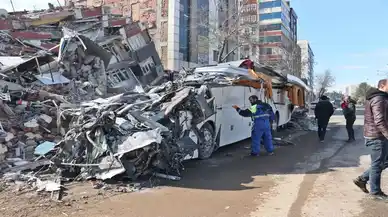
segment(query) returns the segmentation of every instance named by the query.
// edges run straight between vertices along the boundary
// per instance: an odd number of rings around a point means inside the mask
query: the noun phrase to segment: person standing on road
[[[353,125],[356,119],[356,102],[349,96],[348,96],[344,98],[344,102],[341,105],[342,111],[343,109],[343,114],[346,120],[346,129],[348,134],[348,138],[347,142],[351,142],[355,141],[355,137],[354,132]]]
[[[366,97],[364,119],[364,134],[366,146],[370,149],[371,165],[369,169],[367,170],[353,181],[363,192],[371,194],[375,199],[383,199],[387,201],[388,197],[381,189],[381,174],[384,169],[388,167],[388,159],[387,161],[388,153],[388,83],[387,79],[378,81],[378,89],[374,88],[371,89],[367,92]],[[366,187],[368,180],[370,183],[370,193]]]
[[[334,108],[328,97],[324,95],[320,96],[320,100],[317,104],[314,111],[315,117],[317,119],[318,125],[318,136],[320,141],[323,142],[325,137],[326,131],[330,118],[333,114],[334,112]]]
[[[236,105],[233,106],[240,115],[244,117],[251,117],[253,122],[252,130],[251,135],[252,142],[251,147],[251,156],[255,156],[259,155],[260,151],[261,139],[263,139],[264,146],[266,150],[269,155],[274,155],[274,149],[272,139],[271,125],[271,121],[274,120],[274,114],[272,109],[270,105],[259,100],[257,96],[253,95],[248,98],[251,104],[251,108],[243,110]]]

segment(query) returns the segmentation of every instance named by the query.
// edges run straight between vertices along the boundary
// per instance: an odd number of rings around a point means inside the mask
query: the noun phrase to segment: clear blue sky
[[[371,84],[375,85],[376,81],[388,74],[388,23],[387,18],[388,4],[388,0],[371,0],[367,1],[355,0],[291,0],[291,5],[295,10],[298,16],[298,38],[309,40],[318,64],[315,68],[315,73],[320,73],[327,69],[331,69],[336,78],[335,89],[351,84],[356,84],[366,81]],[[387,73],[379,73],[378,70],[385,70]]]

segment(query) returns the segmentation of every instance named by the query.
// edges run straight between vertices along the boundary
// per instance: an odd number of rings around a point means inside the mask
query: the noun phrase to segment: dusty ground
[[[48,196],[40,196],[41,200],[32,199],[24,194],[19,196],[15,193],[9,191],[0,195],[0,216],[27,216],[31,217],[40,216],[70,216],[119,217],[123,216],[140,217],[222,217],[248,216],[257,217],[314,217],[318,216],[341,217],[381,217],[386,216],[387,204],[380,202],[373,201],[353,186],[351,180],[364,170],[369,164],[368,150],[363,146],[362,131],[362,117],[356,121],[357,126],[356,133],[358,142],[350,144],[345,144],[346,135],[341,116],[332,117],[332,128],[327,135],[327,141],[323,144],[317,142],[316,133],[301,134],[294,135],[296,146],[288,146],[277,148],[275,156],[252,158],[244,156],[250,151],[245,148],[250,142],[246,141],[220,150],[211,159],[204,161],[188,161],[182,180],[178,182],[158,182],[162,187],[153,188],[127,194],[95,190],[91,188],[90,184],[79,184],[70,188],[70,194],[65,197],[66,201],[61,203],[54,203],[47,200]],[[383,188],[387,189],[387,184]]]
[[[163,180],[151,180],[160,187],[146,189],[138,192],[124,194],[119,192],[99,190],[94,190],[90,183],[82,183],[69,186],[68,194],[64,198],[64,202],[60,203],[50,201],[50,195],[38,195],[34,192],[17,191],[12,189],[0,193],[0,216],[27,216],[31,217],[38,216],[120,216],[154,216],[214,216],[214,213],[219,213],[219,216],[237,215],[243,215],[250,212],[255,203],[254,200],[259,193],[264,193],[274,186],[274,182],[268,175],[287,173],[297,161],[314,152],[319,146],[314,145],[316,138],[315,134],[305,136],[306,132],[296,132],[291,135],[297,146],[285,146],[277,148],[276,156],[256,158],[245,157],[249,151],[249,140],[218,150],[211,159],[204,161],[191,161],[186,163],[182,181],[176,182],[171,182]],[[286,131],[276,136],[288,137]],[[299,145],[302,141],[312,145]]]

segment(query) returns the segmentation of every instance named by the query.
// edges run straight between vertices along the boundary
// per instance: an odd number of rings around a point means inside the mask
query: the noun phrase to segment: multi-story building
[[[214,45],[218,44],[217,37],[211,34],[215,31],[209,28],[217,28],[218,25],[209,24],[212,22],[224,22],[226,18],[232,16],[232,11],[236,10],[238,5],[236,0],[223,0],[219,1],[197,0],[103,0],[87,0],[88,7],[105,6],[109,6],[112,13],[131,17],[132,21],[141,21],[149,30],[150,35],[154,40],[159,54],[165,69],[177,71],[185,67],[195,67],[201,65],[215,64],[217,57],[217,53],[220,48]],[[237,40],[228,40],[224,49],[223,53],[229,53],[237,44]],[[230,55],[226,60],[234,60],[239,57],[237,52]],[[220,5],[227,7],[219,10]]]
[[[299,40],[297,43],[301,49],[301,78],[305,80],[310,87],[314,87],[314,64],[315,66],[314,59],[314,54],[311,48],[309,41],[305,40]]]
[[[255,61],[259,60],[259,23],[259,19],[258,0],[240,0],[239,16],[241,27],[246,33],[250,35],[250,36],[241,47],[239,53],[241,58],[249,57],[251,59]],[[240,40],[244,40],[244,38],[240,38]],[[244,35],[241,36],[244,37]]]
[[[300,48],[297,44],[297,16],[294,9],[290,5],[290,1],[280,0],[260,0],[259,7],[260,37],[260,61],[261,63],[270,65],[280,70],[284,73],[289,73],[300,77]]]
[[[345,95],[350,96],[354,96],[355,92],[356,94],[357,85],[349,85],[345,87]]]

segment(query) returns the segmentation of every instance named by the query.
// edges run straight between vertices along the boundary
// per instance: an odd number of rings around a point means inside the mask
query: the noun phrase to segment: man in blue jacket
[[[259,100],[257,96],[253,95],[248,98],[251,104],[251,108],[243,110],[236,105],[233,106],[240,115],[244,117],[251,117],[253,122],[251,138],[252,139],[251,152],[251,156],[256,156],[260,154],[260,149],[261,139],[263,139],[264,146],[269,155],[273,155],[274,151],[272,140],[271,123],[274,119],[274,114],[272,109],[270,105]]]

